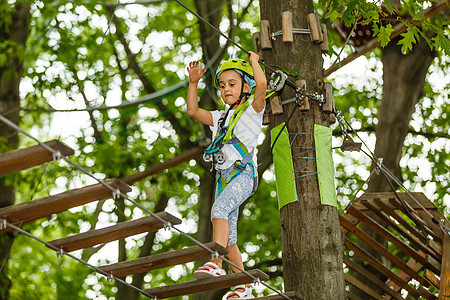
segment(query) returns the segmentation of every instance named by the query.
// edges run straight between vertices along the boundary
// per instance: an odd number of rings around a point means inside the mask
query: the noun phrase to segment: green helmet
[[[233,60],[226,61],[221,64],[218,68],[215,76],[214,83],[216,88],[219,89],[219,77],[222,71],[233,69],[231,70],[237,70],[240,75],[244,77],[244,80],[250,84],[251,88],[254,87],[254,79],[252,66],[246,61],[242,59],[231,59]]]

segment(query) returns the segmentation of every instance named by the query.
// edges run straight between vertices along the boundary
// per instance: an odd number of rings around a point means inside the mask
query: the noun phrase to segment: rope
[[[260,279],[254,276],[238,266],[226,258],[220,255],[215,251],[209,248],[201,242],[190,236],[181,230],[173,226],[170,222],[166,221],[154,213],[150,211],[138,203],[121,192],[120,190],[113,187],[102,180],[89,173],[88,171],[65,156],[59,151],[53,149],[22,129],[14,123],[0,114],[0,120],[12,128],[21,133],[34,140],[45,149],[52,153],[55,159],[61,158],[62,159],[88,176],[94,179],[112,192],[113,199],[117,199],[119,197],[129,201],[144,212],[150,215],[159,221],[164,224],[164,229],[172,229],[190,240],[205,250],[211,253],[213,256],[221,259],[252,279],[255,284],[261,284],[278,294],[285,299],[293,300],[291,298],[283,294],[265,283],[260,281]],[[99,273],[104,275],[104,271]],[[51,248],[55,250],[56,246]],[[62,249],[57,249],[58,251],[62,251]],[[145,291],[143,295],[147,295]],[[11,227],[15,229],[18,227]],[[39,241],[42,240],[35,238]],[[99,269],[94,267],[95,270]]]

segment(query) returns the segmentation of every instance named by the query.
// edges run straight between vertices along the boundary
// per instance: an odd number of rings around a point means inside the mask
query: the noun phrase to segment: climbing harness
[[[235,110],[231,116],[228,126],[224,126],[227,116],[227,115],[231,108],[225,113],[223,113],[219,121],[216,137],[212,143],[204,150],[204,158],[205,162],[212,162],[213,168],[216,167],[217,172],[216,177],[219,195],[227,185],[245,169],[247,164],[253,165],[254,179],[252,194],[256,191],[258,183],[258,179],[256,166],[252,160],[254,151],[249,152],[247,148],[234,134],[233,130],[242,115],[249,106],[249,101],[247,101],[235,109]],[[233,165],[233,169],[227,180],[224,179],[217,166],[225,162],[226,157],[221,148],[226,144],[230,144],[237,150],[241,157],[241,159],[236,161]],[[251,96],[249,100],[253,99]]]
[[[216,137],[212,143],[205,149],[203,157],[205,162],[212,162],[212,169],[216,166],[217,173],[216,177],[219,195],[226,186],[244,170],[247,164],[252,164],[254,173],[254,182],[252,194],[256,191],[258,183],[257,169],[253,161],[253,149],[250,153],[247,148],[234,134],[233,130],[242,115],[249,106],[249,102],[252,98],[251,93],[252,89],[256,86],[253,76],[253,70],[251,66],[247,61],[240,59],[232,59],[221,64],[218,68],[215,76],[214,83],[217,89],[220,89],[219,82],[220,74],[224,71],[229,70],[233,70],[241,75],[242,81],[240,95],[236,102],[232,104],[228,110],[220,116],[218,123],[218,127]],[[225,144],[231,144],[237,150],[242,159],[236,161],[233,165],[233,169],[227,180],[224,180],[217,166],[224,163],[227,158],[222,149]],[[227,126],[224,125],[230,112],[235,106],[239,106],[234,111]],[[244,84],[249,83],[249,90],[244,93]],[[243,99],[248,100],[240,105],[239,104]]]

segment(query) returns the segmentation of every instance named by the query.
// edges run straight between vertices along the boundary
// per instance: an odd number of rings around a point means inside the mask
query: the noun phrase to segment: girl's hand
[[[258,63],[259,59],[259,55],[252,51],[249,51],[248,57],[247,55],[249,61],[252,66],[254,62]]]
[[[190,82],[193,83],[197,83],[203,76],[206,72],[206,70],[202,70],[202,72],[199,67],[199,61],[193,61],[191,62],[190,62],[187,68],[187,70],[189,74]]]

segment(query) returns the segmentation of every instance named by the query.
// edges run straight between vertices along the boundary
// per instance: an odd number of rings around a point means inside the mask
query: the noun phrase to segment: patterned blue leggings
[[[216,185],[215,201],[212,208],[211,215],[211,219],[218,218],[227,220],[229,225],[229,235],[228,246],[237,243],[237,224],[239,211],[239,207],[251,194],[254,182],[254,173],[252,164],[247,164],[245,169],[227,185],[220,195],[218,195],[218,189]],[[221,171],[222,177],[226,180],[232,171],[233,167]]]

